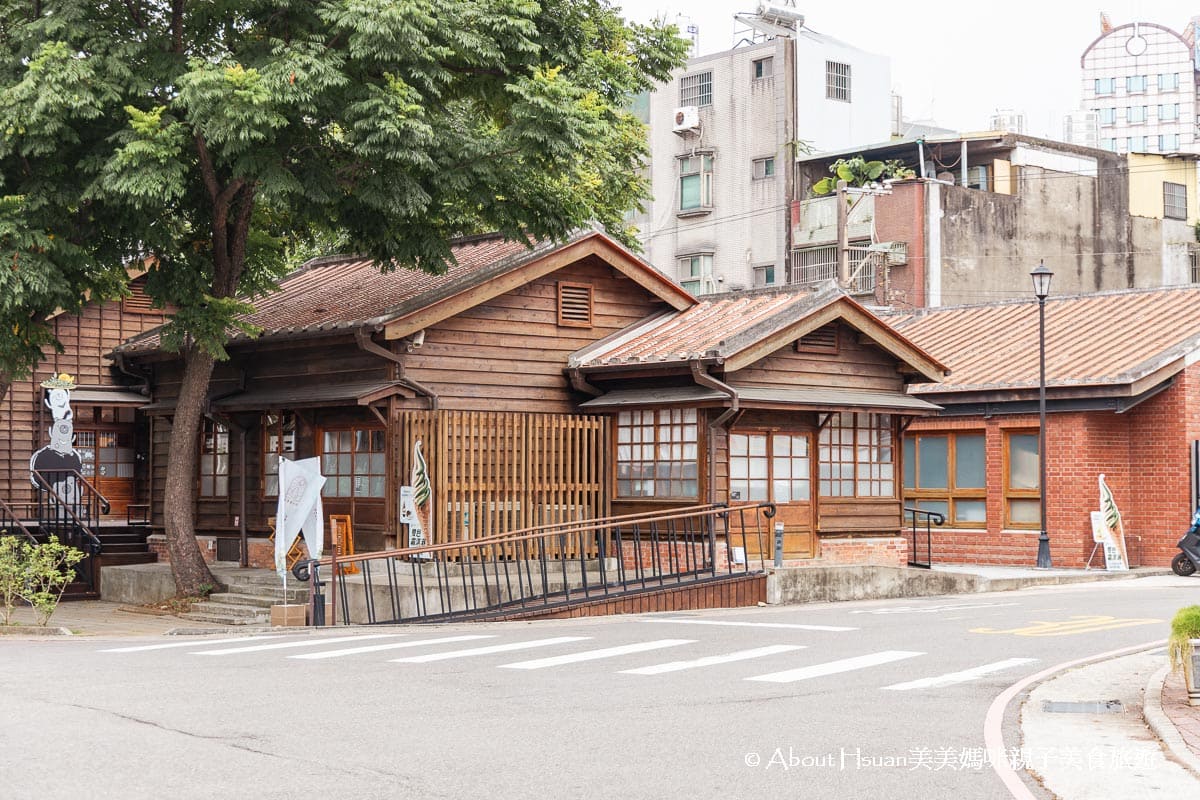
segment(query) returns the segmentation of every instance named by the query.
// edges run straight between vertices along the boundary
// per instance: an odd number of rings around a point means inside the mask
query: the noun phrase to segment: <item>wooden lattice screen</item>
[[[409,484],[414,441],[421,438],[433,488],[434,521],[432,543],[456,542],[545,524],[604,516],[610,512],[607,479],[608,421],[606,417],[499,412],[403,411],[397,412],[394,459],[400,484]]]

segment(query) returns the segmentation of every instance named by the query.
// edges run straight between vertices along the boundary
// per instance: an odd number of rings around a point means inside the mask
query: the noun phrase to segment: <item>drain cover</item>
[[[1052,713],[1076,713],[1099,714],[1108,713],[1112,714],[1124,713],[1123,703],[1118,700],[1110,700],[1106,701],[1084,701],[1080,702],[1044,701],[1042,711]]]

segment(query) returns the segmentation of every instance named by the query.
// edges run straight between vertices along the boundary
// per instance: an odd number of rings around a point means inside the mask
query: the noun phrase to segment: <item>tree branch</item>
[[[184,8],[186,0],[172,0],[171,21],[172,47],[172,52],[182,55],[184,53],[183,34],[183,24]]]
[[[136,0],[123,0],[124,4],[129,12],[131,19],[137,28],[144,29],[145,25],[144,19],[136,4]]]
[[[212,160],[205,141],[201,134],[195,132],[194,139],[196,143],[201,175],[203,181],[214,204],[221,192]]]

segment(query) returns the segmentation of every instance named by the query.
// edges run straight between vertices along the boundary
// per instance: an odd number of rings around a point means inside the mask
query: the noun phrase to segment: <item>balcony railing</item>
[[[788,284],[815,289],[830,281],[836,281],[838,268],[836,245],[802,248],[792,250]],[[852,294],[873,294],[876,288],[877,274],[881,273],[887,257],[887,253],[868,250],[867,245],[848,247],[851,284],[846,290]]]

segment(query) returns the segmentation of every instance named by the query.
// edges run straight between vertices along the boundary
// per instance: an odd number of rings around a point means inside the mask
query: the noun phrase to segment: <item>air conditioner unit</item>
[[[673,132],[680,133],[697,130],[700,124],[698,106],[683,106],[675,109],[674,116],[674,123]]]

